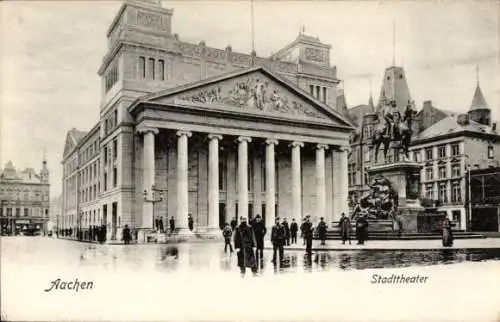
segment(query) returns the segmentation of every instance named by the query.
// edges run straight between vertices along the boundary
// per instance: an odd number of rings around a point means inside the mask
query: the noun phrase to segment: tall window
[[[314,85],[309,85],[309,91],[311,96],[314,96]]]
[[[113,168],[113,187],[116,187],[117,185],[117,168],[115,165]]]
[[[163,59],[159,59],[161,60],[158,60],[159,70],[159,77],[161,81],[165,80],[165,63]]]
[[[461,174],[460,168],[460,164],[458,163],[453,163],[451,169],[452,167],[452,177],[459,177]]]
[[[433,180],[433,171],[432,167],[428,167],[430,168],[426,168],[425,172],[425,176],[426,180]]]
[[[218,177],[219,183],[219,190],[224,191],[226,190],[226,166],[225,168],[226,162],[225,164],[224,160],[219,160],[219,179]]]
[[[366,162],[370,162],[371,160],[371,151],[369,150],[365,152],[365,156],[364,161]]]
[[[113,141],[113,160],[115,161],[117,157],[117,141],[116,137]]]
[[[113,86],[118,80],[118,65],[116,64],[112,65],[105,75],[105,88],[106,92],[113,87]]]
[[[420,152],[418,151],[414,151],[413,154],[413,161],[418,162],[420,162]]]
[[[460,153],[459,144],[457,143],[455,143],[451,145],[451,155],[454,156],[458,156]]]
[[[108,182],[107,178],[107,174],[105,171],[104,175],[104,179],[103,177],[104,183],[104,191],[107,191],[107,182]]]
[[[440,166],[439,169],[439,179],[447,178],[446,177],[446,166]]]
[[[106,165],[108,162],[108,148],[106,147],[104,147],[104,164]]]
[[[452,202],[456,203],[457,202],[461,202],[461,188],[460,183],[459,181],[456,181],[452,182],[451,201]]]
[[[432,148],[429,148],[425,149],[425,152],[426,160],[432,160],[433,158],[433,153]]]
[[[446,156],[446,146],[442,145],[444,146],[439,146],[438,149],[438,158],[445,158]]]
[[[327,88],[325,87],[321,88],[323,89],[323,97],[322,101],[326,103],[327,101]]]
[[[489,145],[491,146],[488,146],[488,157],[489,159],[493,159],[494,157],[494,150],[493,146]]]
[[[321,88],[320,86],[316,86],[316,97],[319,101],[320,99],[320,94]]]
[[[29,209],[28,208],[24,208],[24,215],[25,217],[29,216]]]
[[[148,61],[148,66],[149,78],[154,80],[155,78],[155,59],[153,58],[149,58]]]
[[[139,63],[138,70],[139,68],[139,73],[138,73],[140,78],[144,79],[146,78],[145,57],[141,56],[139,58]]]
[[[439,200],[444,203],[448,202],[447,201],[447,188],[446,184],[442,183],[439,186]]]

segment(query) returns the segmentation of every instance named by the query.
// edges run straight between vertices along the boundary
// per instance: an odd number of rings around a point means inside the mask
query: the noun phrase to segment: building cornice
[[[411,147],[415,147],[419,145],[443,140],[448,139],[458,138],[462,137],[462,139],[469,137],[474,138],[480,138],[488,140],[500,141],[500,134],[485,133],[481,133],[465,130],[464,131],[449,133],[440,135],[433,137],[420,139],[416,139],[411,143]]]

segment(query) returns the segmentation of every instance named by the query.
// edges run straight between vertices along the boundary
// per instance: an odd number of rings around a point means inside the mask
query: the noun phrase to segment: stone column
[[[214,134],[208,135],[209,141],[208,179],[208,226],[210,230],[219,231],[219,162],[219,141],[223,136]]]
[[[273,226],[276,214],[275,213],[275,198],[276,194],[275,189],[275,147],[278,143],[278,140],[268,139],[266,142],[265,164],[266,186],[266,211],[265,224],[268,229]]]
[[[146,190],[148,192],[147,196],[148,200],[152,198],[152,188],[155,183],[155,136],[159,131],[155,128],[143,128],[138,131],[143,134],[143,190]],[[142,219],[140,228],[147,229],[153,229],[153,204],[149,202],[143,200],[143,208]]]
[[[339,172],[338,176],[339,180],[338,192],[338,200],[335,201],[339,203],[339,213],[334,215],[338,216],[333,220],[337,221],[340,217],[341,213],[346,213],[344,214],[349,215],[348,201],[348,157],[349,149],[346,147],[342,147],[339,152]]]
[[[251,142],[251,138],[247,137],[238,137],[238,201],[238,217],[244,217],[248,219],[248,142]]]
[[[302,195],[301,172],[301,165],[300,148],[305,145],[301,142],[294,142],[291,144],[292,150],[292,158],[291,162],[292,174],[292,218],[294,218],[297,223],[300,223],[302,218]]]
[[[188,131],[178,131],[177,134],[178,138],[177,155],[177,210],[175,224],[179,235],[190,235],[191,233],[188,227],[188,213],[189,209],[188,190],[188,138],[192,136],[192,133]]]
[[[318,144],[316,150],[316,195],[317,199],[316,204],[316,216],[319,218],[324,217],[326,223],[330,223],[330,218],[326,218],[326,211],[325,213],[326,205],[326,194],[325,161],[325,150],[328,149],[328,146],[324,144]]]

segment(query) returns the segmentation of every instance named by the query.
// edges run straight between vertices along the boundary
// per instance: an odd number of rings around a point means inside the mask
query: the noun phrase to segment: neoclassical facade
[[[179,228],[187,228],[187,218],[190,213],[199,228],[218,229],[233,218],[263,216],[267,226],[271,226],[276,215],[299,221],[307,214],[316,222],[323,216],[330,223],[347,211],[347,151],[351,126],[339,113],[314,99],[299,88],[262,67],[257,67],[224,75],[151,95],[138,100],[128,109],[135,122],[135,156],[133,161],[135,194],[130,218],[124,219],[135,227],[153,228],[153,216],[174,217]],[[159,199],[151,194],[160,192],[164,199],[155,204],[144,200]],[[250,89],[262,86],[262,91],[255,97]],[[204,97],[201,103],[198,97]]]
[[[125,223],[134,228],[151,228],[154,217],[176,217],[179,227],[184,228],[187,214],[191,214],[198,229],[213,228],[235,216],[266,215],[268,222],[275,214],[298,219],[306,213],[316,218],[321,212],[327,219],[346,210],[343,194],[345,159],[351,125],[336,108],[339,90],[336,67],[330,64],[330,45],[323,44],[316,38],[300,33],[296,39],[270,57],[262,58],[254,52],[247,54],[234,52],[230,46],[220,49],[206,46],[205,42],[194,44],[182,40],[172,30],[173,11],[162,7],[159,0],[125,0],[107,32],[108,50],[98,71],[102,84],[102,96],[98,123],[89,131],[69,130],[66,140],[62,163],[64,168],[61,229],[86,230],[97,225],[107,227],[108,239],[117,239]]]

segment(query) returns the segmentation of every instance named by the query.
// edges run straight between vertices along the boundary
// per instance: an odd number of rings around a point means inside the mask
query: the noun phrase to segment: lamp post
[[[466,178],[467,184],[467,189],[468,195],[467,193],[468,205],[468,213],[466,221],[466,225],[465,229],[467,232],[470,228],[470,223],[472,216],[471,195],[471,176],[470,178],[471,172],[471,168],[470,159],[469,155],[465,154],[464,155],[467,159],[466,169],[467,173],[467,180]]]
[[[155,228],[155,208],[156,204],[163,201],[163,190],[157,188],[153,185],[150,189],[151,193],[146,189],[144,189],[144,201],[152,203],[153,212],[152,217],[152,221],[153,219],[152,226],[154,230]],[[151,195],[151,198],[147,197]]]

